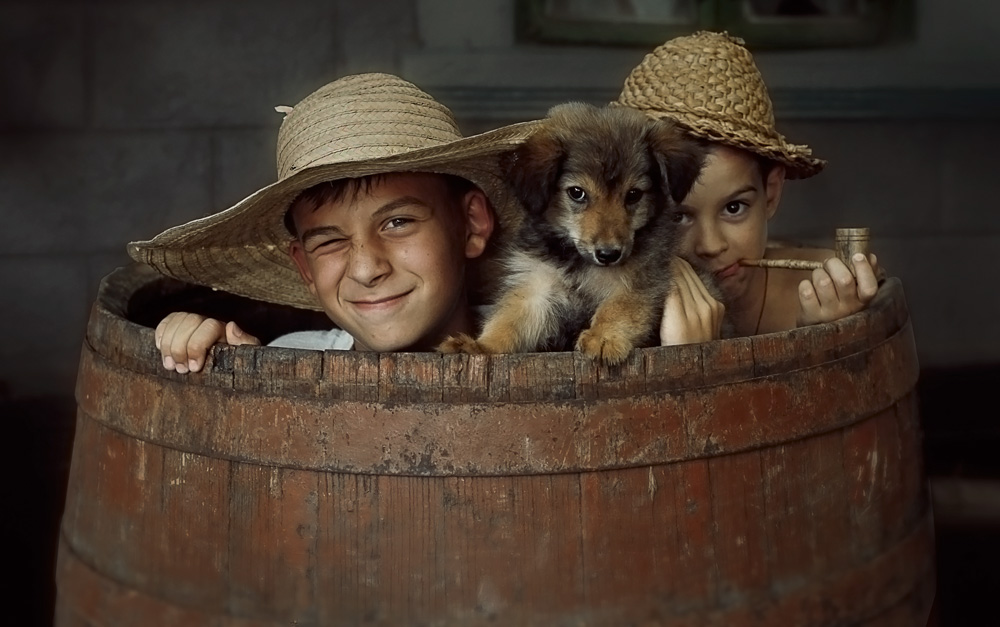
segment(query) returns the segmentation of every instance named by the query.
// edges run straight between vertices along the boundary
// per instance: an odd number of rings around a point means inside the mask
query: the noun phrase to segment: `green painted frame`
[[[787,17],[761,20],[746,16],[744,8],[748,0],[697,0],[695,20],[686,24],[631,24],[582,19],[560,20],[544,15],[544,0],[517,0],[516,11],[517,33],[519,40],[527,42],[589,45],[656,46],[671,38],[703,29],[727,31],[742,38],[754,49],[791,49],[867,46],[913,38],[915,29],[916,11],[914,0],[864,0],[869,11],[862,17],[855,19],[820,19],[809,17]]]
[[[868,12],[860,18],[820,19],[809,17],[788,17],[758,20],[748,17],[742,9],[747,0],[715,0],[717,11],[716,15],[720,28],[742,37],[748,45],[757,49],[822,48],[868,46],[912,38],[915,26],[915,8],[913,0],[863,0]]]
[[[609,22],[598,20],[559,20],[546,16],[544,12],[544,0],[517,0],[516,11],[517,34],[519,40],[543,43],[583,44],[642,46],[657,45],[673,37],[688,34],[696,30],[711,29],[715,21],[715,0],[698,0],[694,23],[673,25],[655,24],[633,24]]]

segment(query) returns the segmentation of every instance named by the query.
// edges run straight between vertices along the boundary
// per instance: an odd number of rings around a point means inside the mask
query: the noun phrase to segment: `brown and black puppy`
[[[507,164],[507,178],[526,208],[525,221],[504,256],[505,278],[479,338],[460,335],[445,341],[439,348],[442,352],[504,353],[575,348],[610,365],[622,362],[633,348],[654,343],[665,299],[672,285],[670,260],[677,247],[677,225],[672,212],[699,176],[705,150],[669,121],[655,121],[636,111],[619,107],[598,108],[578,102],[555,106],[540,129],[513,153]]]

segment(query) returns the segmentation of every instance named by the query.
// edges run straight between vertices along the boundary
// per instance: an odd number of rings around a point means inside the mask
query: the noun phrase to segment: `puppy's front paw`
[[[600,360],[609,365],[617,365],[625,360],[633,348],[632,343],[621,337],[606,336],[596,332],[591,329],[587,329],[582,332],[578,338],[576,346],[578,350],[596,360]]]
[[[450,337],[440,344],[437,348],[438,352],[449,354],[461,353],[470,354],[483,354],[489,352],[472,337],[464,333],[461,333]]]

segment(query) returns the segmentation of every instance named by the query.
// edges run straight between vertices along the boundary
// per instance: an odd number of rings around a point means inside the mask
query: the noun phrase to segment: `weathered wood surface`
[[[934,593],[933,545],[914,393],[917,365],[909,319],[899,281],[888,280],[870,310],[830,325],[707,344],[635,351],[623,367],[609,369],[573,353],[484,356],[299,351],[217,346],[205,372],[186,376],[162,371],[150,329],[127,321],[130,295],[151,285],[152,277],[133,268],[108,277],[92,313],[78,381],[79,420],[60,543],[58,625],[487,625],[916,625],[926,618]]]

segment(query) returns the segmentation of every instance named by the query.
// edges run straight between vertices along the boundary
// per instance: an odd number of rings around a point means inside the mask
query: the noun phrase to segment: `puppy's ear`
[[[529,212],[541,213],[546,208],[554,190],[564,156],[564,149],[558,138],[547,128],[543,127],[530,136],[526,142],[512,152],[505,155],[501,160],[501,165],[508,183]]]
[[[599,109],[589,103],[577,102],[566,102],[554,106],[549,109],[547,116],[550,119],[556,119],[557,123],[568,124],[580,123],[577,121],[590,115],[594,116]]]
[[[707,152],[705,147],[672,122],[664,120],[655,121],[649,134],[651,149],[669,189],[667,190],[675,202],[680,203],[687,195],[700,174]]]

